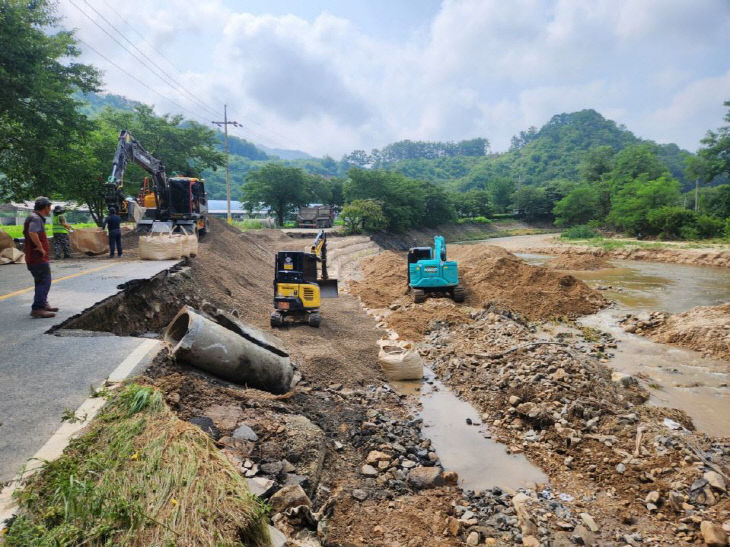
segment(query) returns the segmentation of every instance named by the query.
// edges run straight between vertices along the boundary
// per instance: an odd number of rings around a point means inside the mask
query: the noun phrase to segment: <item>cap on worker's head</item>
[[[109,209],[109,214],[115,214],[117,212],[116,209],[117,208],[111,207]]]
[[[34,205],[34,209],[35,211],[39,211],[51,205],[52,204],[49,198],[43,196],[36,198]]]
[[[54,214],[61,214],[65,212],[65,210],[63,206],[61,205],[56,205],[53,210]]]

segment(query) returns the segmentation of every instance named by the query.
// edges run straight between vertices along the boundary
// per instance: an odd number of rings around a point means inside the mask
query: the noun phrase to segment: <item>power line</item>
[[[172,69],[178,73],[184,72],[171,60],[163,53],[156,48],[145,36],[134,28],[131,23],[112,6],[104,0],[101,0],[102,3],[124,23],[125,23],[130,30],[141,38],[143,43],[147,44],[151,50],[157,54],[169,64]],[[214,96],[213,99],[216,103],[221,103],[225,102]]]
[[[149,69],[149,66],[130,51],[116,38],[100,25],[80,7],[72,0],[68,1],[75,7],[96,26],[111,38],[136,60],[142,63],[145,67]],[[174,90],[171,84],[152,69],[149,70],[151,72]],[[168,100],[182,109],[192,113],[190,109],[183,107],[171,99]],[[194,117],[204,118],[197,113],[193,113]],[[132,76],[136,81],[141,82],[138,78]],[[116,67],[122,69],[114,63],[113,63]],[[127,71],[123,71],[127,74],[131,76]],[[150,88],[145,83],[145,87]],[[160,94],[161,96],[165,97],[164,95]],[[98,50],[94,50],[98,53]]]
[[[87,1],[89,0],[84,0],[85,4],[90,8],[104,21],[113,29],[118,33],[120,37],[126,41],[130,45],[148,61],[159,70],[168,78],[170,82],[177,82],[176,78],[172,76],[161,67],[143,52],[130,40],[111,22],[102,14]],[[216,111],[180,84],[176,84],[177,88],[185,93],[202,107],[211,113],[217,115],[217,111]]]
[[[196,117],[199,117],[197,113],[194,113],[158,91],[154,89],[120,66],[100,52],[95,48],[80,38],[77,37],[76,39],[109,63],[147,89],[158,95],[164,99],[170,102],[182,110],[184,110],[192,114]]]

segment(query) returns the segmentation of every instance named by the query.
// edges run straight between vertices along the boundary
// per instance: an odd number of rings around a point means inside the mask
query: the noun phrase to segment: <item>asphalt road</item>
[[[22,466],[50,437],[59,426],[62,413],[67,409],[75,410],[89,396],[89,387],[100,385],[122,361],[144,341],[138,338],[110,336],[62,337],[45,334],[48,329],[98,302],[118,292],[117,286],[130,280],[148,278],[173,265],[177,261],[121,261],[107,259],[91,260],[63,260],[51,264],[54,281],[49,296],[49,303],[61,309],[54,319],[34,319],[29,316],[33,296],[32,279],[24,264],[0,266],[0,484],[12,479],[20,470]]]

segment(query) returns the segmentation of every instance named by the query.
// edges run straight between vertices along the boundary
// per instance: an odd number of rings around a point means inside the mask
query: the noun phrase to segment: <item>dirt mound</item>
[[[730,360],[730,302],[721,305],[696,307],[685,312],[673,315],[658,313],[651,316],[649,320],[642,323],[642,329],[638,329],[638,322],[633,328],[627,325],[624,329],[648,335],[655,341],[679,346],[708,354],[721,359]]]
[[[595,312],[606,304],[606,300],[598,293],[574,277],[542,267],[527,264],[502,248],[494,246],[481,244],[456,249],[451,256],[459,261],[460,274],[467,291],[467,303],[480,307],[493,303],[505,306],[531,319],[537,319],[561,316],[574,317]]]
[[[506,307],[531,319],[537,319],[561,316],[574,317],[595,312],[608,303],[601,295],[574,277],[542,267],[529,265],[501,247],[484,244],[450,246],[450,258],[459,261],[460,280],[466,289],[468,305],[481,308],[491,303]],[[386,251],[366,260],[362,265],[364,281],[351,283],[351,293],[359,296],[365,305],[372,308],[385,308],[396,302],[403,303],[407,280],[404,254]],[[399,319],[397,315],[389,317],[389,322]]]
[[[562,255],[551,260],[545,265],[549,268],[556,270],[580,271],[593,270],[599,270],[613,267],[604,257],[592,255]]]
[[[350,286],[350,293],[359,297],[368,308],[386,308],[398,298],[406,294],[407,284],[406,257],[405,253],[399,253],[392,251],[385,251],[377,255],[364,259],[359,263],[364,278],[363,281],[351,281]]]
[[[429,299],[424,304],[414,305],[396,310],[387,317],[387,324],[398,333],[401,338],[408,340],[420,341],[431,330],[435,323],[453,325],[470,322],[471,318],[467,310],[456,305],[452,301],[445,299]]]

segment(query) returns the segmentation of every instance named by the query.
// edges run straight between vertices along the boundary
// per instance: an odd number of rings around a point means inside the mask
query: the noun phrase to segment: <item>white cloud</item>
[[[218,110],[225,100],[246,127],[241,135],[270,146],[299,148],[317,155],[328,153],[337,157],[354,149],[380,147],[399,139],[456,140],[478,136],[488,137],[496,150],[506,150],[511,136],[532,125],[540,126],[557,113],[593,108],[642,136],[695,149],[705,131],[722,123],[722,101],[730,97],[729,64],[724,53],[730,49],[730,4],[714,0],[688,3],[682,0],[556,0],[548,3],[542,0],[444,0],[426,32],[404,32],[401,42],[384,43],[360,23],[324,12],[309,20],[296,15],[255,15],[228,9],[221,0],[201,2],[132,0],[115,8],[184,72],[176,75],[177,81]],[[64,0],[61,6],[71,26],[80,27],[79,36],[156,90],[196,113],[202,122],[210,119],[188,95],[163,84]],[[106,69],[107,90],[179,111],[169,100],[161,99],[91,53],[85,58]],[[103,1],[94,7],[129,32]],[[72,0],[84,7],[85,0]]]

